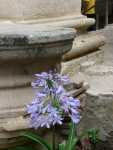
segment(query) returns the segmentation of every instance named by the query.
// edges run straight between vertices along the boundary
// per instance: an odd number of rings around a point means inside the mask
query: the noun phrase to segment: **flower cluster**
[[[70,82],[69,78],[67,76],[63,76],[55,72],[52,72],[52,71],[48,73],[47,72],[43,72],[39,74],[35,74],[36,79],[32,84],[33,89],[37,92],[36,93],[34,99],[27,107],[27,112],[30,114],[31,126],[32,127],[36,129],[40,127],[45,127],[50,128],[50,127],[55,125],[56,124],[62,124],[64,117],[65,114],[69,116],[76,125],[80,120],[80,117],[78,109],[80,105],[80,101],[67,94],[67,93],[63,86],[64,85]]]

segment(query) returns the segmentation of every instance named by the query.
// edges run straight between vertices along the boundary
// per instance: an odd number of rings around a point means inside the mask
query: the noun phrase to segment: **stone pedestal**
[[[34,94],[31,87],[31,83],[33,80],[33,76],[36,72],[52,70],[57,69],[60,71],[60,67],[61,59],[62,55],[68,51],[72,48],[72,43],[75,36],[75,31],[72,29],[65,29],[45,27],[40,26],[36,25],[28,25],[12,24],[14,23],[8,24],[2,24],[1,22],[0,27],[0,148],[14,145],[18,143],[23,144],[19,136],[22,130],[29,128],[29,123],[26,117],[26,106],[33,98]]]
[[[44,1],[40,0],[28,0],[19,0],[21,1],[15,0],[6,0],[5,2],[2,0],[0,0],[1,5],[0,6],[0,18],[1,22],[12,22],[24,24],[40,24],[40,26],[44,26],[43,25],[56,27],[60,26],[61,27],[72,27],[76,29],[77,30],[77,34],[80,35],[79,41],[77,40],[78,41],[75,40],[72,50],[68,55],[70,55],[70,56],[67,60],[67,54],[65,57],[66,59],[64,60],[68,61],[72,59],[76,58],[76,46],[77,44],[79,49],[85,49],[84,48],[84,44],[85,46],[87,49],[88,47],[88,52],[91,53],[98,50],[98,48],[103,44],[99,44],[103,42],[103,37],[96,34],[97,38],[95,38],[95,35],[91,34],[90,33],[87,37],[87,28],[95,23],[95,20],[84,16],[81,13],[81,0],[69,0],[71,1],[65,0],[48,0]],[[91,42],[89,42],[89,37],[90,39],[92,38],[95,44],[94,45],[96,46],[89,46]],[[85,54],[81,52],[81,50],[80,51],[79,57],[84,56]],[[83,34],[86,33],[85,42]],[[97,39],[98,37],[99,41],[95,39]],[[82,40],[85,43],[83,44]]]

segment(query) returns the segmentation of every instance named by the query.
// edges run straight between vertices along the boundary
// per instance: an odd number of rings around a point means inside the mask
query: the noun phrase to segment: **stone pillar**
[[[5,3],[4,0],[0,0],[0,20],[3,21],[19,22],[24,23],[38,23],[47,25],[68,27],[81,28],[86,28],[94,23],[94,20],[92,19],[87,19],[85,16],[81,15],[81,0],[69,0],[71,1],[65,0],[48,0],[44,1],[38,0],[29,0],[29,2],[26,0],[19,0],[21,1],[15,0],[5,0]]]
[[[38,21],[39,19],[58,18],[65,16],[64,17],[68,16],[67,17],[72,15],[73,16],[79,16],[82,14],[80,13],[81,1],[79,0],[69,0],[71,1],[65,0],[48,0],[44,1],[38,0],[19,0],[0,0],[0,19],[8,20],[8,19],[13,21],[15,20],[20,21],[25,20],[36,20]]]
[[[8,24],[2,24],[1,22],[0,27],[0,148],[3,148],[16,145],[18,143],[22,144],[22,140],[20,136],[21,131],[30,128],[28,123],[28,119],[26,117],[26,106],[33,98],[33,92],[31,86],[31,82],[34,80],[33,75],[38,72],[42,71],[46,71],[56,69],[60,70],[61,56],[72,48],[72,42],[75,36],[75,31],[72,29],[63,29],[44,27],[36,25],[30,25]]]
[[[5,0],[5,2],[2,0],[0,0],[1,5],[0,6],[0,20],[2,21],[6,21],[19,23],[26,24],[30,23],[31,24],[38,24],[43,25],[57,27],[55,26],[66,27],[71,27],[76,28],[78,34],[81,35],[81,37],[74,41],[74,45],[73,46],[72,51],[70,51],[68,59],[66,58],[67,56],[66,54],[65,60],[68,61],[72,59],[76,58],[76,45],[80,46],[78,48],[83,50],[84,46],[87,47],[88,47],[88,53],[91,53],[98,50],[98,46],[99,47],[103,44],[101,44],[103,41],[103,37],[102,37],[98,35],[98,39],[100,39],[100,42],[97,41],[99,40],[95,40],[95,35],[89,35],[87,37],[87,31],[86,33],[87,28],[95,23],[95,20],[84,16],[81,13],[81,0],[69,0],[71,1],[65,0],[48,0],[44,1],[40,0],[29,0],[29,4],[27,0],[19,0],[21,1],[15,0]],[[92,43],[96,46],[92,48],[92,47],[89,48],[90,43],[88,42],[89,38],[88,37],[90,36],[92,39],[94,36],[94,43]],[[79,52],[82,53],[78,56],[80,57],[85,55],[83,51],[83,53]],[[86,32],[85,41],[84,40],[83,33]]]

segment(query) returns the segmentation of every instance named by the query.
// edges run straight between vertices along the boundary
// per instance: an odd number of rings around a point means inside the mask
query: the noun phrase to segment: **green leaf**
[[[64,143],[59,144],[59,149],[57,150],[65,150],[66,142],[62,142]]]
[[[71,125],[69,135],[68,141],[66,143],[65,150],[72,150],[75,145],[76,141],[75,131],[76,131],[75,125],[72,121]]]
[[[76,137],[75,137],[72,142],[72,150],[75,150],[76,149],[77,141],[78,143],[78,138]]]
[[[35,142],[40,144],[41,145],[47,150],[52,150],[51,146],[44,140],[39,136],[37,134],[30,132],[26,132],[22,135],[25,137]]]
[[[99,131],[100,130],[93,128],[89,130],[88,131],[88,137],[91,139],[94,144],[96,144],[98,142],[99,138]]]

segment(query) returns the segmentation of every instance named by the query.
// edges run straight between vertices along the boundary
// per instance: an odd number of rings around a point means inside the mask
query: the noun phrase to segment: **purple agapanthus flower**
[[[31,127],[35,128],[36,129],[40,127],[45,127],[50,128],[50,127],[55,125],[56,124],[62,124],[64,117],[65,114],[69,116],[74,123],[77,124],[80,120],[80,115],[78,109],[80,106],[80,101],[67,94],[67,93],[63,86],[64,85],[70,82],[69,78],[67,76],[63,76],[57,73],[50,71],[49,73],[45,72],[43,72],[39,74],[35,74],[36,79],[32,84],[33,89],[37,90],[36,91],[36,94],[34,99],[27,107],[27,112],[29,113],[31,122]]]

